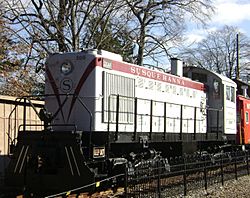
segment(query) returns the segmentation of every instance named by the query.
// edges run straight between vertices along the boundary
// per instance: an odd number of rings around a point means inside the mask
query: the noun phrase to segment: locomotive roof
[[[219,74],[215,72],[204,68],[192,66],[186,66],[185,68],[184,66],[184,71],[192,70],[198,73],[208,74],[214,76],[219,80],[222,82],[226,82],[228,84],[234,85],[236,88],[236,83],[234,81],[227,77],[223,75]]]
[[[96,65],[109,69],[125,73],[132,75],[139,76],[158,81],[165,82],[182,86],[200,90],[204,90],[204,84],[200,82],[194,81],[193,81],[189,78],[182,76],[175,75],[162,70],[149,68],[142,66],[137,65],[123,61],[121,56],[118,54],[113,53],[105,51],[106,50],[84,50],[80,52],[76,52],[58,53],[53,55],[48,58],[46,63],[49,64],[49,62],[53,63],[52,62],[60,60],[61,61],[69,59],[74,58],[77,60],[82,60],[82,55],[91,55],[95,57],[99,57],[103,58],[103,60],[101,64],[100,62]],[[112,64],[109,60],[113,61]],[[57,57],[57,55],[63,57]],[[98,61],[100,61],[99,58]]]

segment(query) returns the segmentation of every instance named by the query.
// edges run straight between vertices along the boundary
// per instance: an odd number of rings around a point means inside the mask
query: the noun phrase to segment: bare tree
[[[237,51],[236,35],[239,34],[239,50],[240,48],[239,58],[241,63],[240,66],[240,71],[242,75],[246,73],[246,69],[249,65],[250,61],[250,57],[248,53],[250,49],[249,41],[247,37],[243,34],[239,32],[239,30],[235,27],[229,26],[225,26],[221,29],[213,32],[209,32],[207,37],[197,44],[197,46],[191,49],[186,49],[185,51],[186,61],[190,64],[194,64],[198,66],[203,67],[216,72],[224,75],[230,78],[236,77],[237,55]]]
[[[124,9],[124,0],[109,0],[105,1],[99,0],[35,0],[28,1],[18,0],[3,0],[6,4],[6,11],[5,18],[9,21],[12,26],[13,33],[20,42],[24,43],[29,50],[26,54],[26,60],[24,64],[33,64],[37,71],[41,71],[40,68],[43,68],[44,59],[48,54],[58,52],[78,51],[87,48],[95,48],[102,49],[121,54],[126,61],[131,61],[131,55],[133,43],[133,38],[130,37],[130,33],[128,28],[126,28],[127,22],[126,16],[127,14]]]
[[[132,60],[133,42],[133,38],[131,35],[131,30],[129,30],[127,22],[128,22],[126,9],[126,5],[123,0],[118,1],[107,1],[102,4],[98,4],[89,15],[89,20],[86,26],[87,31],[83,41],[84,46],[87,48],[92,47],[98,49],[104,49],[122,55],[125,60],[131,62]]]
[[[130,23],[134,32],[135,39],[138,45],[137,64],[142,65],[144,57],[150,56],[154,57],[154,55],[163,53],[169,55],[170,52],[169,49],[180,41],[182,41],[181,37],[184,29],[185,29],[185,17],[190,16],[188,17],[198,21],[204,24],[210,17],[210,16],[213,11],[212,1],[208,0],[149,0],[145,1],[139,0],[125,0],[130,9],[130,14],[134,16]]]
[[[76,51],[82,48],[89,47],[94,47],[89,45],[91,42],[93,36],[88,35],[89,31],[87,27],[89,23],[90,17],[94,17],[96,19],[93,25],[93,31],[101,23],[115,12],[118,7],[117,0],[104,1],[96,0],[56,0],[58,1],[50,0],[32,0],[28,3],[24,4],[22,0],[9,0],[11,1],[6,1],[9,9],[6,16],[12,23],[14,25],[18,25],[17,34],[21,33],[27,35],[26,39],[31,45],[32,50],[39,51],[43,48],[47,53],[52,52],[59,52]],[[93,13],[98,9],[103,11],[99,12],[99,16],[93,16]]]
[[[107,48],[108,42],[113,43],[120,41],[117,45],[121,46],[123,51],[130,48],[130,44],[122,39],[126,29],[125,27],[121,28],[116,27],[115,24],[120,24],[112,19],[118,13],[120,16],[122,12],[118,12],[122,5],[123,1],[121,0],[110,0],[106,1],[98,0],[34,0],[27,1],[19,0],[2,0],[4,3],[4,19],[10,24],[9,29],[11,32],[12,38],[16,43],[20,43],[24,48],[22,59],[25,59],[22,63],[24,68],[28,67],[31,71],[30,76],[33,71],[41,71],[39,68],[44,65],[44,60],[47,55],[51,53],[59,52],[78,51],[83,48]],[[97,40],[95,33],[100,32],[99,37]],[[115,27],[118,31],[113,31]],[[33,68],[29,66],[33,64]],[[120,47],[113,50],[120,49]]]
[[[97,0],[33,0],[29,1],[15,0],[2,0],[6,2],[8,8],[6,17],[16,26],[16,33],[25,40],[25,42],[30,44],[30,55],[44,58],[43,51],[50,52],[57,52],[76,51],[82,48],[95,47],[100,48],[108,36],[115,38],[120,38],[126,34],[126,40],[131,46],[131,42],[136,42],[139,46],[138,50],[137,63],[142,64],[143,58],[155,54],[164,52],[165,54],[169,52],[169,47],[173,46],[175,42],[180,40],[181,33],[184,28],[184,19],[185,13],[189,13],[190,16],[202,22],[209,18],[210,14],[213,10],[211,4],[211,0],[150,0],[146,1],[138,0],[128,0],[124,1],[120,0],[109,0],[105,1]],[[105,30],[109,27],[112,33],[111,35],[105,34]],[[95,38],[96,33],[99,29],[103,32],[98,35],[99,39]],[[122,48],[127,46],[125,43]]]
[[[27,51],[27,46],[22,44],[15,40],[12,36],[12,30],[9,25],[3,17],[3,10],[1,10],[0,19],[0,94],[5,95],[19,96],[31,94],[37,85],[37,76],[34,72],[30,72],[30,65],[26,65],[26,68],[23,67],[24,59],[28,50]]]

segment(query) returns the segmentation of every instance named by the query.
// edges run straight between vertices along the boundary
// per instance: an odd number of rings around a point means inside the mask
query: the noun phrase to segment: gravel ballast
[[[195,198],[199,197],[201,198],[205,197],[210,198],[249,198],[250,196],[250,176],[249,175],[238,178],[238,180],[231,180],[225,181],[223,186],[220,184],[215,184],[211,186],[208,187],[207,191],[204,189],[199,189],[191,191],[189,191],[185,197],[186,198]],[[177,196],[180,197],[184,197],[182,196]]]

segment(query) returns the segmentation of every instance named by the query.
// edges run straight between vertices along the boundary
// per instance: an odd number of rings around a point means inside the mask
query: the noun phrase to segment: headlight
[[[69,72],[70,74],[73,69],[73,67],[71,63],[69,62],[64,62],[61,66],[61,72],[65,75],[69,74]]]

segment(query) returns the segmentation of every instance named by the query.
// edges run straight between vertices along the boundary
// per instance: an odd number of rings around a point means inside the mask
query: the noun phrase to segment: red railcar
[[[237,143],[240,144],[247,145],[245,144],[250,144],[250,123],[249,119],[250,111],[250,98],[240,95],[238,95],[237,98]]]

